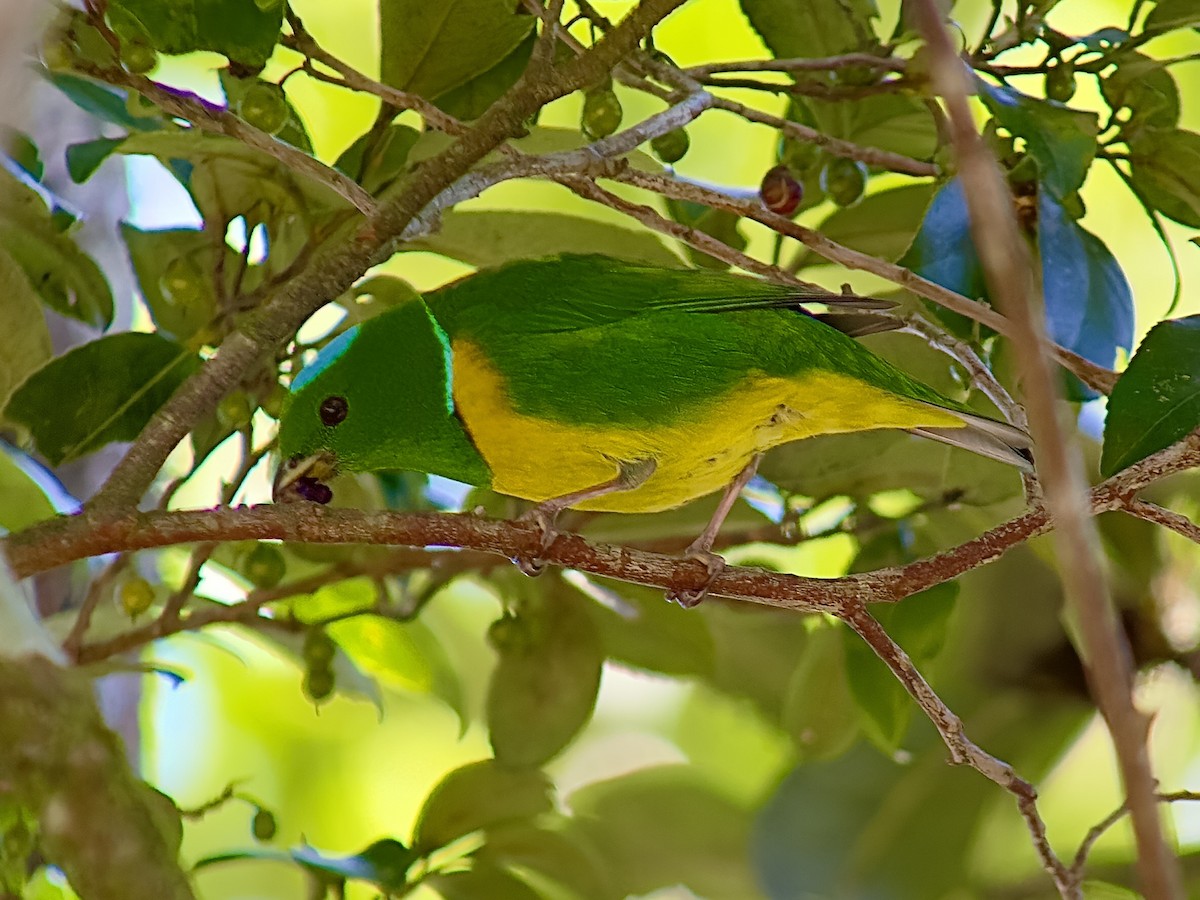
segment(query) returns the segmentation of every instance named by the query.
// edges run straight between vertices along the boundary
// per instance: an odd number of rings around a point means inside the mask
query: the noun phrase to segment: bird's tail
[[[1012,425],[979,415],[953,410],[964,421],[964,428],[909,428],[910,433],[971,451],[985,457],[1012,465],[1027,473],[1033,473],[1032,441],[1028,433]]]

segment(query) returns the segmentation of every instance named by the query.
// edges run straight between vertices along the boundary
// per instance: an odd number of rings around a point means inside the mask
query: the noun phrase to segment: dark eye
[[[319,406],[319,415],[323,424],[329,427],[333,427],[344,421],[348,413],[348,404],[344,397],[335,395],[325,398]]]

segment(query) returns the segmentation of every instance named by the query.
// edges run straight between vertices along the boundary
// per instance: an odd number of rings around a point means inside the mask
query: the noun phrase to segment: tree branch
[[[1022,376],[1041,483],[1057,530],[1060,571],[1068,606],[1077,620],[1088,681],[1113,740],[1133,820],[1142,886],[1150,900],[1183,898],[1181,871],[1164,838],[1147,749],[1150,721],[1134,706],[1131,654],[1115,610],[1096,550],[1100,543],[1090,513],[1081,455],[1069,440],[1058,414],[1055,374],[1047,360],[1048,341],[1031,299],[1039,295],[1034,269],[1016,219],[1011,196],[993,158],[977,132],[968,99],[970,90],[964,65],[953,47],[935,0],[920,0],[912,5],[918,28],[930,52],[933,83],[945,101],[971,221],[971,230],[991,292],[1011,325],[1012,346]]]

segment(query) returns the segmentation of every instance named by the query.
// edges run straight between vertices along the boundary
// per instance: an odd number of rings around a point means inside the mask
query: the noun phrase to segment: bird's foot
[[[723,557],[706,549],[692,547],[688,548],[684,555],[687,560],[695,560],[704,564],[708,574],[703,584],[697,588],[673,589],[667,592],[666,597],[668,601],[675,602],[685,609],[689,609],[696,606],[704,599],[715,580],[727,566]]]
[[[513,557],[513,562],[521,573],[530,577],[536,577],[544,571],[546,565],[541,557],[553,544],[559,535],[556,524],[559,509],[549,508],[543,504],[539,504],[521,515],[517,520],[520,524],[533,524],[540,534],[538,551],[532,556],[520,555]]]

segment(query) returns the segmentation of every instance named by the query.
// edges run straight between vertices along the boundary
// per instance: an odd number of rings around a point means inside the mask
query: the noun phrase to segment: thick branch
[[[1089,684],[1112,736],[1133,820],[1143,889],[1151,900],[1183,898],[1182,879],[1178,863],[1164,840],[1147,747],[1150,720],[1134,706],[1131,656],[1100,564],[1097,533],[1091,520],[1081,454],[1068,438],[1059,416],[1056,380],[1046,352],[1049,346],[1040,317],[1034,314],[1033,299],[1039,293],[1032,264],[1017,222],[1011,196],[996,163],[977,132],[969,103],[966,70],[945,29],[935,0],[920,0],[912,6],[931,56],[933,81],[945,102],[971,219],[971,231],[984,268],[991,293],[1011,324],[1012,345],[1025,388],[1030,425],[1037,447],[1037,465],[1049,509],[1056,524],[1061,575],[1068,604],[1077,620]]]

